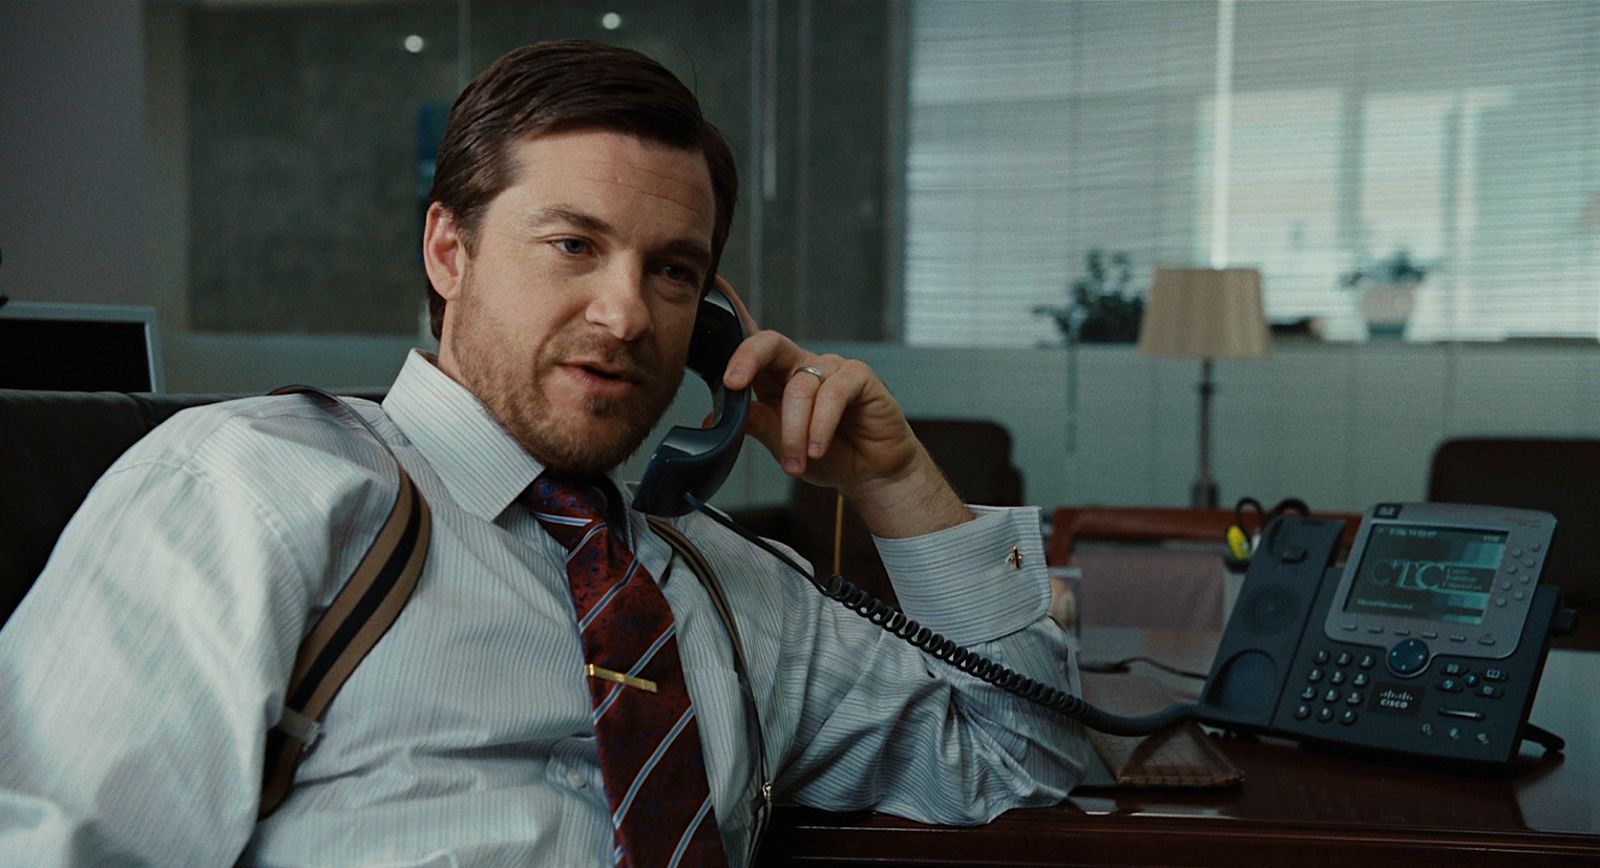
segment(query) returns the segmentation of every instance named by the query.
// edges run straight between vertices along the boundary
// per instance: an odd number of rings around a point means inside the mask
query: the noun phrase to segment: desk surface
[[[764,865],[1097,865],[1142,864],[1228,866],[1389,864],[1466,866],[1600,864],[1600,716],[1594,694],[1600,685],[1600,653],[1551,651],[1531,720],[1567,739],[1565,756],[1543,760],[1533,745],[1503,774],[1444,769],[1304,747],[1275,739],[1249,740],[1217,737],[1216,743],[1246,775],[1242,787],[1217,791],[1148,790],[1073,796],[1061,807],[1012,811],[985,827],[962,829],[931,827],[883,815],[842,815],[798,809],[780,810],[763,851]],[[1217,643],[1216,634],[1102,630],[1085,633],[1085,656],[1103,660],[1141,654],[1186,668],[1206,670]]]

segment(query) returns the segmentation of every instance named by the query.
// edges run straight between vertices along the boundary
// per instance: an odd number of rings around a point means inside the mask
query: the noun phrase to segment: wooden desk
[[[1506,774],[1433,769],[1405,762],[1301,747],[1287,741],[1220,738],[1216,742],[1247,777],[1241,788],[1219,791],[1152,790],[1073,796],[1060,807],[1011,811],[985,827],[959,829],[927,826],[884,815],[842,815],[798,809],[780,810],[764,847],[762,865],[1014,865],[1371,866],[1600,865],[1600,717],[1595,696],[1600,684],[1600,653],[1557,650],[1551,652],[1531,719],[1568,740],[1564,757],[1544,761],[1531,745]],[[1187,668],[1206,670],[1219,638],[1212,633],[1087,631],[1084,653],[1092,659],[1111,659],[1140,653]]]

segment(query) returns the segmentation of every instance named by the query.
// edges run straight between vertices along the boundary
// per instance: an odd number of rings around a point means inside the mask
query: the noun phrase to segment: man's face
[[[516,180],[491,201],[480,221],[474,254],[468,255],[448,214],[435,206],[429,217],[425,246],[430,278],[446,302],[439,357],[440,368],[474,393],[532,456],[551,468],[580,473],[605,472],[634,452],[672,400],[680,383],[702,284],[710,267],[714,201],[707,163],[701,154],[646,142],[624,134],[598,131],[568,131],[538,135],[508,147]]]

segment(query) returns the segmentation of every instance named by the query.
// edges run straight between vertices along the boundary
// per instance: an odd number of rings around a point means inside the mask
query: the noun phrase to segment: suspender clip
[[[282,710],[282,714],[275,728],[301,743],[303,752],[309,752],[315,743],[319,740],[322,733],[322,724],[297,710],[286,705]]]

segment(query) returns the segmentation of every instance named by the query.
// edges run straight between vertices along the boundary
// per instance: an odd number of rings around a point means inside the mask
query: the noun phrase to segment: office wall
[[[21,300],[65,300],[122,304],[148,304],[143,225],[147,159],[144,136],[142,6],[133,2],[49,2],[45,0],[20,0],[0,4],[0,253],[0,293]]]
[[[1269,360],[1217,363],[1213,419],[1213,470],[1225,504],[1247,494],[1270,504],[1283,496],[1299,496],[1318,509],[1358,511],[1376,501],[1422,499],[1431,452],[1446,437],[1477,435],[1600,437],[1600,346],[1279,343]],[[1029,501],[1039,504],[1184,504],[1197,471],[1198,362],[1146,359],[1129,346],[1085,346],[1071,356],[1077,374],[1074,388],[1066,350],[946,350],[865,344],[821,346],[865,359],[880,373],[910,415],[990,417],[1011,427]],[[753,495],[762,496],[771,486],[759,476]]]

